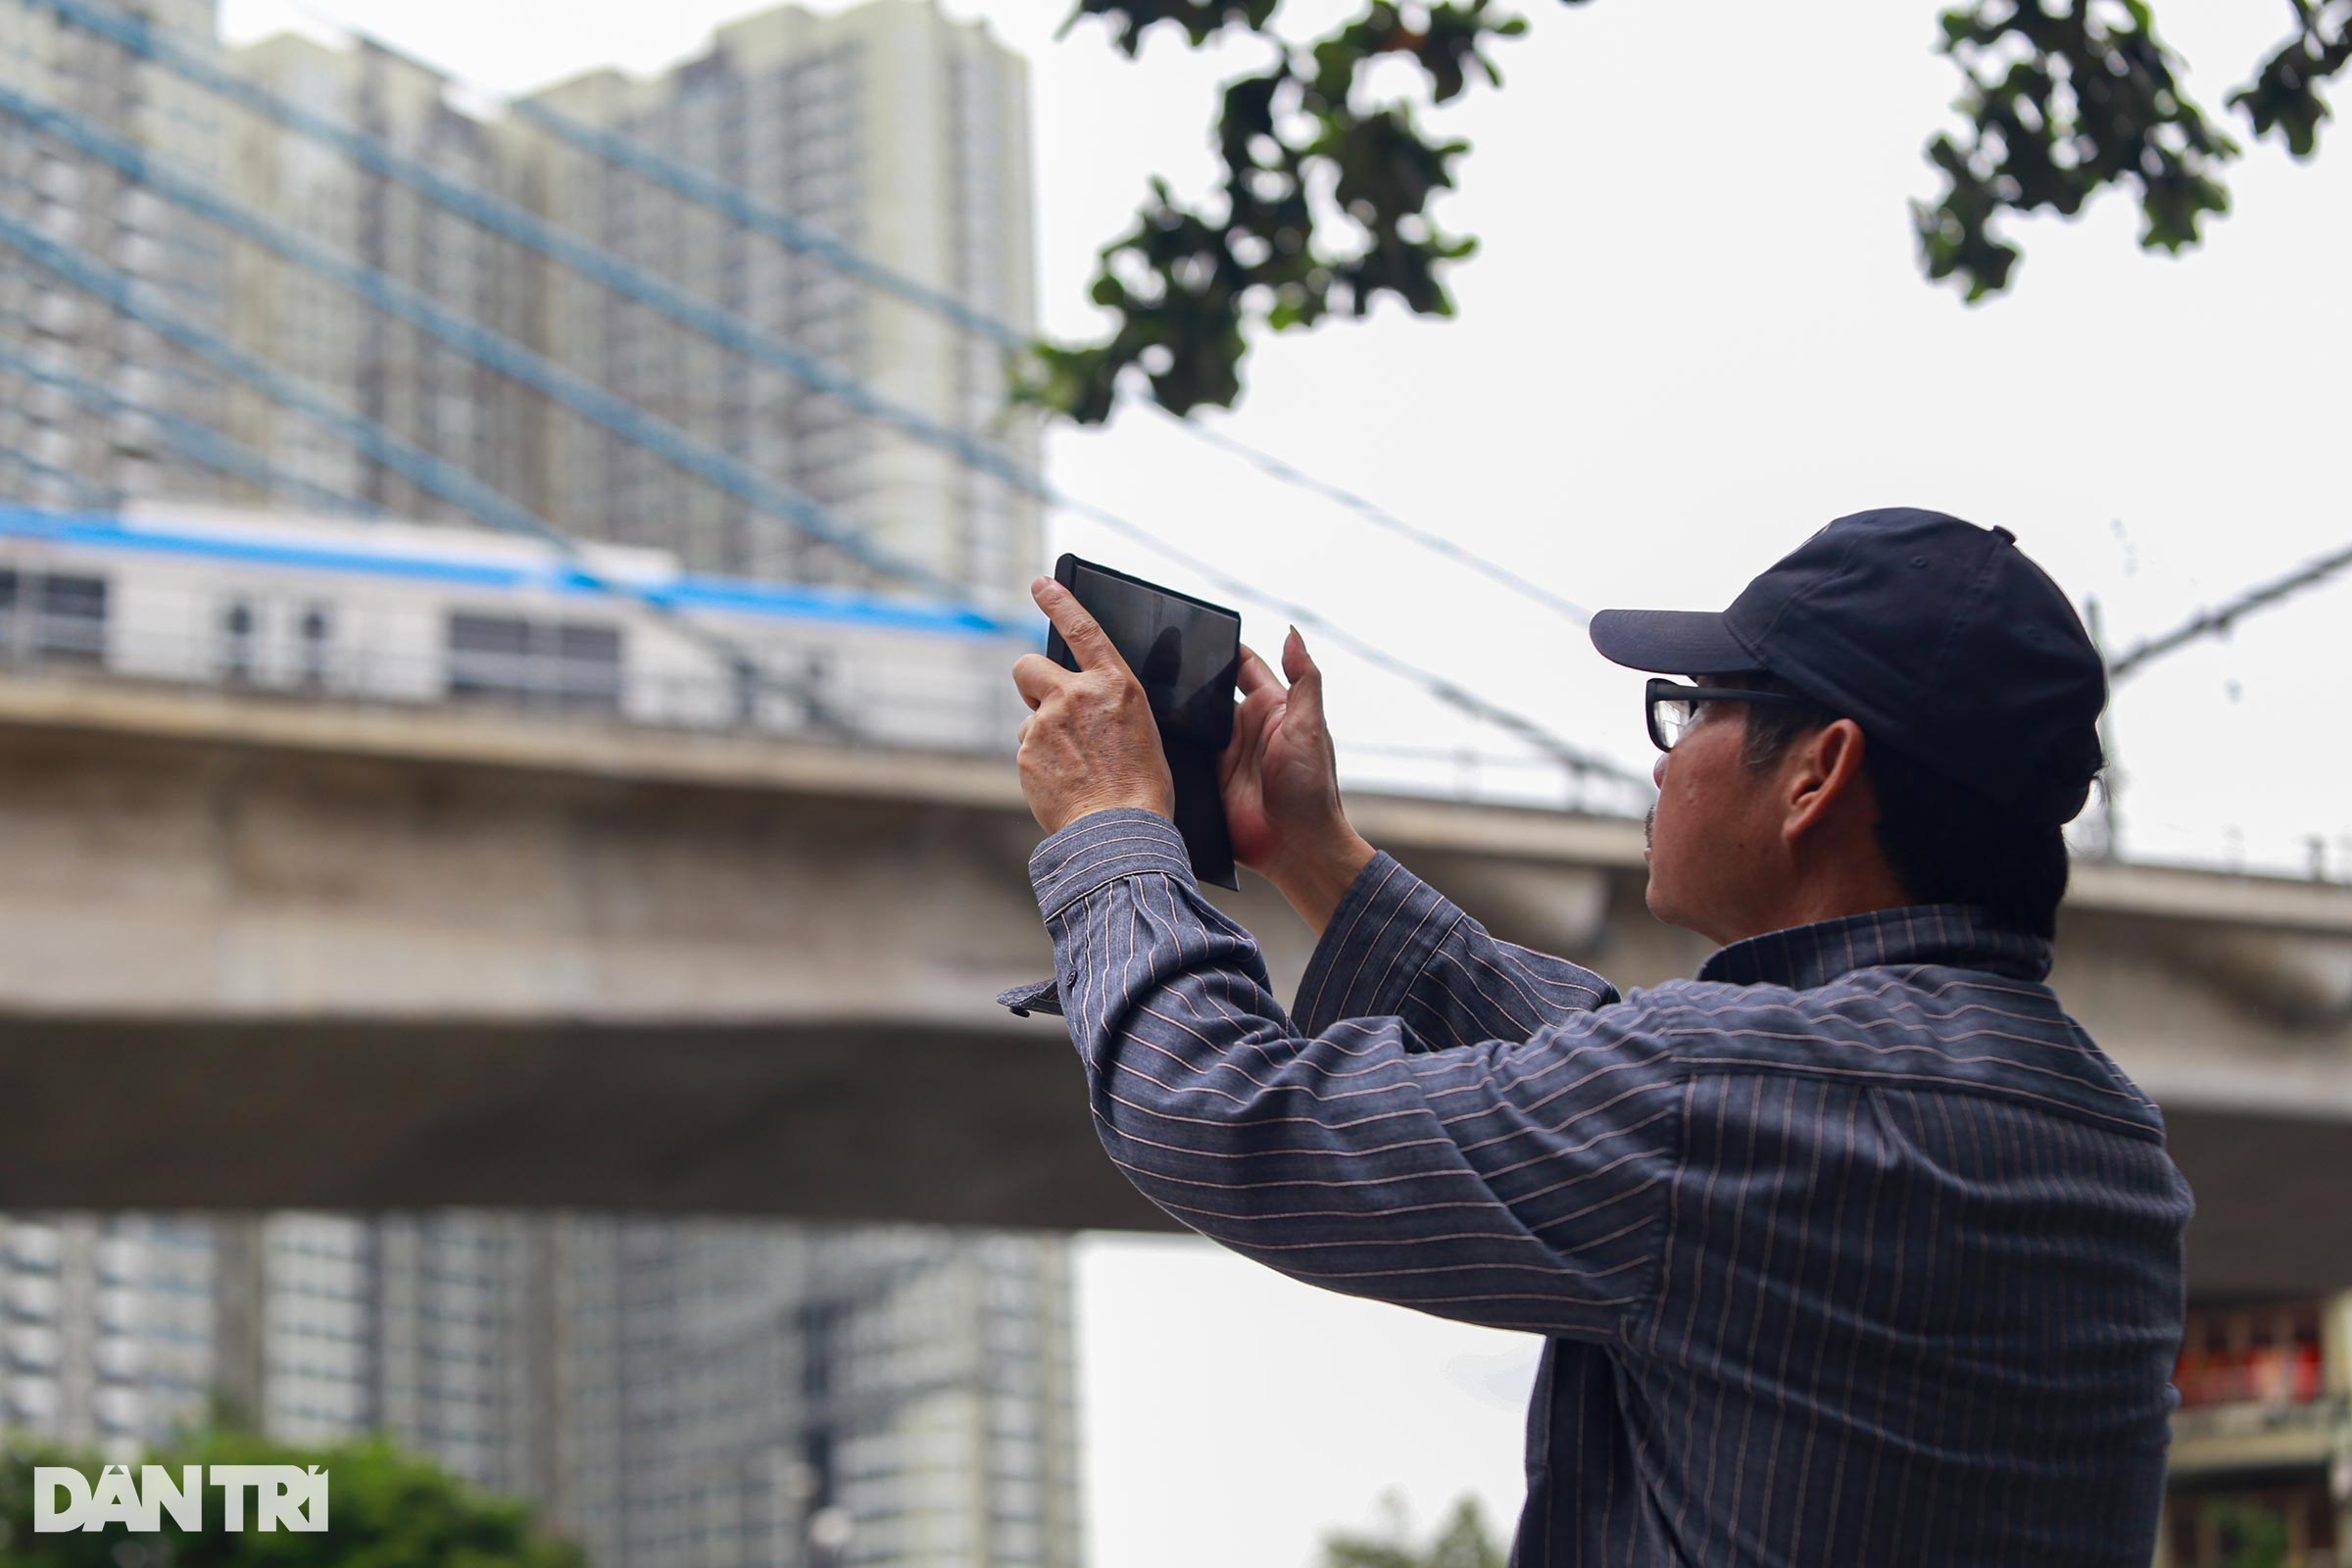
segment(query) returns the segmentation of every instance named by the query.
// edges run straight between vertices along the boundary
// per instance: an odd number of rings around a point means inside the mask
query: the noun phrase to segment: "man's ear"
[[[1850,718],[1838,718],[1791,745],[1780,779],[1784,804],[1784,840],[1793,842],[1818,829],[1825,819],[1858,798],[1868,785],[1863,770],[1866,742],[1859,725]]]

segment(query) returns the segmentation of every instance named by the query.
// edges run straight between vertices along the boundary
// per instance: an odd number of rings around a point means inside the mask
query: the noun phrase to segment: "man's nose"
[[[1662,790],[1664,781],[1664,775],[1670,754],[1661,752],[1653,764],[1652,773],[1653,783]]]

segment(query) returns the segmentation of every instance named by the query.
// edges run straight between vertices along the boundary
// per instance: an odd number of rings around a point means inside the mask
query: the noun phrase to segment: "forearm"
[[[1389,856],[1374,854],[1325,915],[1326,926],[1302,978],[1294,1010],[1300,1028],[1317,1033],[1340,1019],[1396,1015],[1403,1020],[1419,1049],[1436,1049],[1496,1039],[1519,1040],[1619,999],[1605,978],[1571,962],[1497,940],[1483,925]]]
[[[1618,1102],[1639,1111],[1604,1129],[1587,1118],[1563,1139],[1556,1104],[1521,1105],[1502,1096],[1544,1075],[1498,1041],[1473,1051],[1433,1053],[1402,1017],[1348,1018],[1308,1033],[1279,1006],[1252,938],[1200,896],[1174,829],[1138,811],[1096,815],[1043,845],[1032,864],[1071,1036],[1085,1064],[1096,1122],[1105,1152],[1147,1198],[1198,1232],[1305,1282],[1482,1324],[1551,1334],[1608,1337],[1639,1297],[1649,1233],[1638,1216],[1658,1188],[1652,1166],[1677,1102],[1650,1047],[1606,1069],[1613,1085],[1638,1072],[1643,1086]],[[1609,1222],[1590,1239],[1574,1232],[1597,1204]],[[1621,1051],[1614,1041],[1584,1048],[1597,1061]]]

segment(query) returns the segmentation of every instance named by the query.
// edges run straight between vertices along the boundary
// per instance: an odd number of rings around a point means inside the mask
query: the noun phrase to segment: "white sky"
[[[1260,349],[1245,405],[1219,426],[1592,605],[1720,608],[1749,576],[1833,515],[1877,505],[1924,504],[2009,528],[2074,596],[2102,601],[2112,647],[2170,628],[2201,606],[2352,541],[2339,473],[2351,429],[2351,155],[2337,126],[2310,167],[2261,145],[2230,175],[2237,210],[2181,261],[2138,253],[2130,203],[2109,195],[2082,221],[2013,224],[2027,251],[2012,298],[1970,310],[1918,275],[1905,202],[1934,190],[1919,150],[1945,119],[1956,75],[1932,50],[1937,5],[1834,0],[1804,15],[1727,0],[1578,7],[1520,0],[1533,34],[1501,49],[1507,84],[1437,119],[1476,144],[1440,218],[1484,245],[1455,277],[1456,320],[1415,320],[1393,309]],[[1240,1561],[1304,1568],[1324,1528],[1371,1521],[1378,1493],[1399,1485],[1424,1523],[1466,1489],[1510,1517],[1532,1344],[1319,1295],[1189,1242],[1090,1237],[1080,1250],[1094,1562],[1113,1568]],[[1602,663],[1576,628],[1139,415],[1105,432],[1055,431],[1048,456],[1056,482],[1634,766],[1647,767],[1635,676]],[[2352,874],[2352,811],[2328,686],[2352,591],[2333,585],[2153,667],[2116,697],[2128,851],[2145,857],[2304,868],[2316,836],[2335,876]],[[982,17],[1032,64],[1040,295],[1049,331],[1088,332],[1084,286],[1097,248],[1124,228],[1151,172],[1201,189],[1216,81],[1257,59],[1248,48],[1202,59],[1163,41],[1130,65],[1092,24],[1054,43],[1063,0],[944,0],[951,15]],[[649,72],[697,51],[744,0],[332,0],[332,12],[490,89],[514,93],[599,64]],[[1514,752],[1508,742],[1334,656],[1329,706],[1341,741]],[[2281,34],[2287,8],[2222,0],[2162,0],[2160,19],[2210,111]],[[1058,518],[1049,541],[1184,586],[1185,575],[1092,528]],[[232,40],[292,24],[291,0],[221,0]],[[1270,650],[1283,629],[1246,608],[1245,636]],[[1293,0],[1298,26],[1344,8]]]

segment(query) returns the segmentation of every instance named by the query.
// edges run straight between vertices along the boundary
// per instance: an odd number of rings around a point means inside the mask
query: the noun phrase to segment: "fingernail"
[[[1053,579],[1040,575],[1033,579],[1030,588],[1033,597],[1043,593]]]

